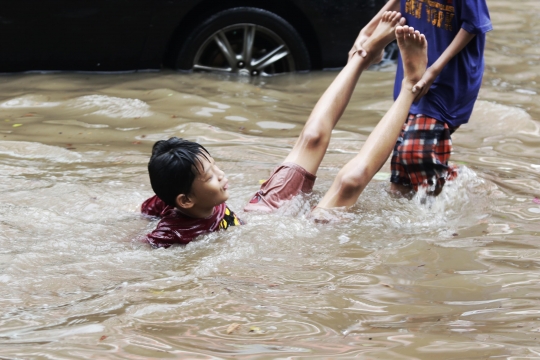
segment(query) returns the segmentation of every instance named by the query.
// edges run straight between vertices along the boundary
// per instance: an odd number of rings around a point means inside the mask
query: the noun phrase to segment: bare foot
[[[328,209],[324,208],[315,207],[309,215],[308,217],[316,223],[321,224],[337,223],[342,221],[344,213],[345,208],[344,207]]]
[[[373,57],[378,56],[382,57],[382,52],[385,46],[387,45],[396,38],[395,30],[398,25],[404,25],[405,20],[399,12],[391,11],[386,11],[383,15],[377,27],[369,38],[364,44],[364,48],[367,53],[367,57]],[[378,58],[373,58],[373,62],[379,62],[383,59]]]
[[[410,27],[406,25],[404,26],[397,26],[395,30],[396,37],[403,61],[404,75],[403,86],[405,86],[412,91],[414,85],[416,85],[421,79],[427,68],[427,42],[424,35]]]

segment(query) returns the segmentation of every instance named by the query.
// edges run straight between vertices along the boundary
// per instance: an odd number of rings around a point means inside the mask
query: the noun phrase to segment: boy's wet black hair
[[[183,194],[187,195],[190,194],[193,182],[199,172],[198,167],[201,163],[201,157],[209,160],[210,154],[203,146],[197,143],[180,138],[174,137],[169,139],[157,141],[153,146],[152,153],[148,166],[149,175],[152,188],[157,196],[168,205],[172,206],[176,206],[176,199],[178,195]]]

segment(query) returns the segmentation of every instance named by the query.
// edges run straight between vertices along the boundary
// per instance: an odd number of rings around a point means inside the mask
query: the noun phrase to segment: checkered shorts
[[[453,149],[452,147],[451,134],[458,128],[451,128],[445,123],[421,114],[416,115],[410,114],[402,129],[395,146],[391,161],[391,182],[413,187],[416,192],[419,186],[443,186],[446,180],[453,179],[456,175],[456,168],[447,164]]]

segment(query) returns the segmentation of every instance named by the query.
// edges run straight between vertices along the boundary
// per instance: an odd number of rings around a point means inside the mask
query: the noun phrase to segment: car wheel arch
[[[303,40],[311,59],[312,68],[316,69],[321,68],[321,49],[314,29],[305,15],[292,2],[287,2],[287,8],[285,11],[282,2],[274,2],[270,3],[265,1],[227,1],[216,4],[213,0],[208,0],[200,3],[185,14],[179,22],[169,41],[166,54],[163,62],[168,67],[174,67],[175,57],[180,51],[187,37],[194,28],[199,24],[207,20],[219,12],[241,7],[261,9],[272,13],[282,18],[286,21],[296,30]]]

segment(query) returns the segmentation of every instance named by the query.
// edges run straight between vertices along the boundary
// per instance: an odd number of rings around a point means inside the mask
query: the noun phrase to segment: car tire
[[[271,12],[261,9],[246,7],[240,7],[222,11],[205,20],[190,33],[182,45],[174,63],[176,68],[182,70],[208,71],[228,73],[235,73],[240,75],[263,76],[276,75],[289,72],[310,70],[311,66],[309,53],[301,36],[289,23],[279,16]]]

